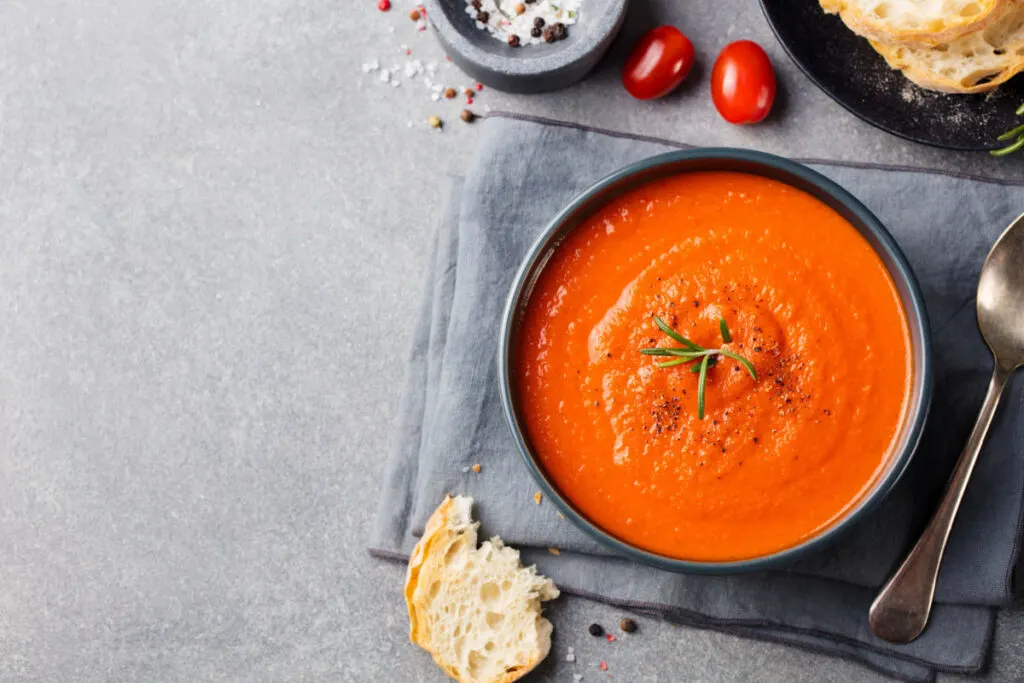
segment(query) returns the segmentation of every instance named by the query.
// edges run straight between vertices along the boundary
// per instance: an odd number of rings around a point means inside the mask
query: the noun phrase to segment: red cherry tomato
[[[642,100],[658,98],[667,94],[677,87],[686,77],[694,64],[695,52],[691,41],[675,27],[666,25],[654,28],[643,36],[637,43],[627,60],[623,72],[622,81],[627,91],[636,98]]]
[[[721,51],[714,64],[711,77],[711,94],[716,108],[723,118],[733,124],[750,124],[759,122],[767,116],[772,106],[776,91],[776,78],[770,59],[761,47],[752,41],[742,40],[729,44]]]

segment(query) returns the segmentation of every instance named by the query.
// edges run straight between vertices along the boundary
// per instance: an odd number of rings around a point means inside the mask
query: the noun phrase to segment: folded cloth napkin
[[[447,213],[437,232],[397,421],[395,439],[370,548],[377,556],[407,558],[429,515],[448,491],[471,495],[485,535],[500,535],[569,593],[661,615],[694,625],[793,645],[848,658],[908,681],[930,681],[937,671],[979,672],[991,643],[995,607],[1010,602],[1024,495],[1024,385],[1014,381],[1005,397],[961,509],[943,564],[932,622],[914,643],[897,647],[873,637],[866,622],[869,603],[922,528],[965,441],[987,385],[992,362],[976,326],[973,298],[980,266],[991,244],[1024,207],[1024,185],[920,170],[815,161],[808,164],[853,192],[887,225],[907,255],[920,282],[932,324],[936,366],[935,396],[926,432],[911,467],[884,503],[830,548],[785,570],[726,577],[686,576],[657,570],[613,555],[556,514],[553,505],[534,503],[535,485],[514,446],[499,403],[495,360],[501,311],[518,264],[551,217],[575,195],[609,173],[629,163],[682,145],[511,115],[492,115],[484,124],[475,158],[463,179],[455,179]],[[563,550],[558,557],[545,551],[550,546]]]

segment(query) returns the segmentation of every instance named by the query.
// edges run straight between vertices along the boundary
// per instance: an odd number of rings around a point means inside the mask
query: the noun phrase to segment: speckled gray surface
[[[421,84],[391,88],[360,73],[360,64],[373,57],[399,62],[399,44],[433,55],[430,34],[415,34],[399,0],[391,16],[378,14],[375,0],[121,0],[9,0],[0,7],[0,444],[0,681],[441,681],[428,656],[408,645],[400,589],[403,568],[371,559],[364,551],[395,403],[431,225],[442,211],[437,176],[461,169],[474,141],[473,129],[456,120],[459,102],[432,103]],[[786,62],[753,1],[680,2],[635,3],[627,33],[670,19],[690,33],[704,62],[687,88],[663,102],[633,103],[616,84],[622,44],[591,79],[562,93],[525,98],[481,92],[477,103],[687,141],[746,145],[789,154],[942,166],[977,173],[1019,175],[1024,164],[919,148],[870,129],[817,92]],[[611,644],[585,636],[585,625],[618,617],[607,608],[570,597],[553,605],[557,651],[532,681],[605,680],[596,663],[606,659],[613,681],[806,682],[882,681],[858,666],[786,648],[641,619],[641,633]],[[708,60],[720,42],[742,36],[758,38],[776,59],[785,93],[778,116],[757,128],[731,128],[716,118],[705,95]],[[1024,664],[1024,613],[1009,610],[1000,617],[989,681],[1016,681]],[[424,126],[433,112],[450,122],[440,134]],[[568,646],[576,648],[576,668],[562,660]]]

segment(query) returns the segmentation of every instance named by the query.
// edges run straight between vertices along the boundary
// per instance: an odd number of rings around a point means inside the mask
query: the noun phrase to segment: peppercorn
[[[437,115],[428,117],[428,123],[432,128],[439,129],[441,128],[443,124],[441,119]]]
[[[542,29],[537,27],[533,27],[531,30],[530,35],[535,38],[540,38],[542,35]]]
[[[604,635],[604,630],[601,625],[596,623],[592,623],[588,628],[589,633],[593,636],[598,637]]]
[[[474,113],[467,109],[463,109],[460,115],[461,120],[467,123],[473,122],[476,117]]]
[[[637,625],[635,621],[629,618],[625,618],[620,621],[620,629],[627,633],[633,633],[637,631]]]
[[[515,48],[520,46],[520,38],[515,34],[510,34],[507,40],[509,46]]]
[[[533,24],[535,27],[539,28],[543,28],[545,24],[545,20],[543,19],[544,18],[539,16],[534,19]]]
[[[448,87],[444,92],[444,97],[447,99],[453,99],[458,94],[454,88]]]
[[[472,97],[476,94],[474,92],[471,88],[466,88],[463,90],[463,94],[467,97]]]
[[[480,10],[482,6],[482,4],[481,0],[472,0],[471,5],[473,9]]]
[[[544,30],[544,40],[549,43],[551,43],[567,38],[567,31],[565,25],[560,22],[548,26]]]
[[[526,10],[525,4],[519,3],[514,6],[514,9],[517,15],[522,15]]]
[[[420,13],[415,9],[414,9],[409,13],[409,17],[413,22],[418,21],[421,17]]]
[[[480,11],[476,16],[476,20],[484,24],[488,23],[489,19],[489,13],[485,11]]]

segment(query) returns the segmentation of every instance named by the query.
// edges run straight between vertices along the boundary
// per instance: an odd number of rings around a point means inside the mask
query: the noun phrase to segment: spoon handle
[[[1010,373],[996,361],[991,381],[979,415],[964,449],[960,456],[940,504],[922,535],[904,562],[878,595],[870,609],[869,620],[873,633],[884,640],[895,643],[908,643],[917,638],[924,629],[928,621],[943,553],[961,501]]]

